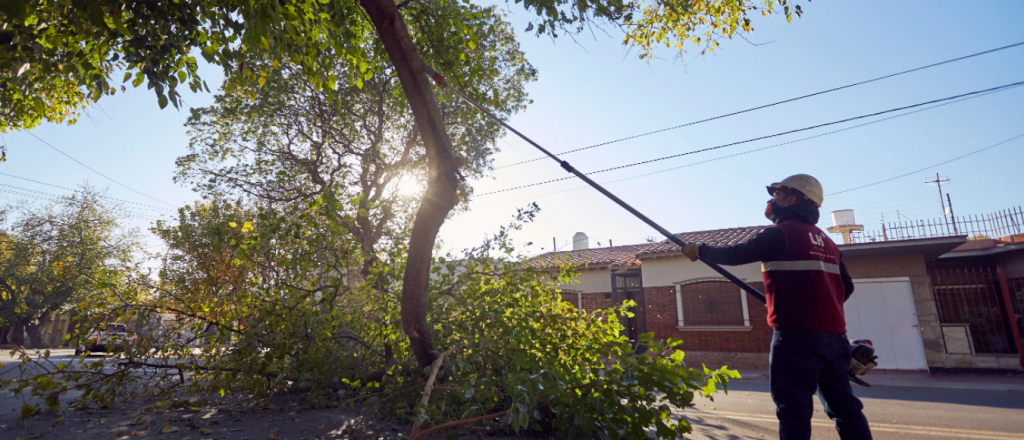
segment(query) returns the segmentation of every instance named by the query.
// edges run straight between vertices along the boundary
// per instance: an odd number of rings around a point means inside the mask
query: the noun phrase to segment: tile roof
[[[716,246],[723,246],[739,244],[752,238],[765,229],[771,226],[769,225],[754,226],[682,233],[675,235],[687,243],[696,243],[703,242],[709,245]],[[647,246],[640,252],[638,252],[638,256],[679,252],[680,248],[676,245],[666,239],[660,242]]]
[[[530,260],[529,264],[540,267],[552,266],[559,262],[595,267],[607,265],[616,266],[625,266],[639,264],[639,257],[647,255],[671,253],[679,252],[679,247],[665,239],[660,242],[569,251],[547,253],[538,256]],[[684,242],[702,242],[716,246],[733,245],[747,241],[770,226],[765,225],[704,231],[689,232],[677,234]]]
[[[584,266],[602,266],[606,265],[621,266],[638,264],[637,255],[646,248],[656,243],[645,243],[645,244],[608,247],[548,253],[537,256],[531,260],[530,264],[541,267],[554,265],[562,262]]]

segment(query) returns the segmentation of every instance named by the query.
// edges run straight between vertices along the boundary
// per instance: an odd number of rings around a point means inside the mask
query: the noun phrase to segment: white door
[[[863,279],[855,281],[855,291],[845,305],[848,335],[850,339],[866,339],[871,340],[875,348],[880,369],[918,370],[928,370],[921,333],[910,281],[906,279]]]

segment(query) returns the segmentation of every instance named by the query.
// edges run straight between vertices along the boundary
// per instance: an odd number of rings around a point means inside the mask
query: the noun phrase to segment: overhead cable
[[[867,114],[778,133],[720,145],[647,160],[603,169],[583,174],[590,175],[642,165],[675,158],[752,142],[777,137],[857,120],[942,102],[957,100],[963,98],[1005,90],[1022,85],[1024,85],[1024,80],[996,87],[976,91],[928,101],[920,103]],[[486,196],[526,188],[572,179],[573,175],[561,178],[554,179],[478,194],[476,196]],[[803,139],[804,140],[822,136],[827,134],[822,134]],[[799,142],[798,140],[787,143]]]
[[[1006,88],[979,94],[940,103],[897,115],[831,131],[810,136],[734,153],[720,157],[679,166],[623,178],[602,182],[602,184],[616,183],[651,176],[694,166],[750,154],[756,152],[830,135],[892,120],[906,116],[929,111],[931,109],[988,95],[1010,89]],[[587,186],[579,186],[571,188],[539,194],[487,205],[485,207],[532,199],[587,188]]]
[[[832,196],[849,192],[873,186],[916,174],[925,171],[971,156],[1007,143],[1022,137],[1024,137],[1024,133],[1012,137],[988,146],[948,160],[893,177],[867,184],[828,194],[825,196]]]
[[[43,192],[0,184],[0,186],[10,187],[15,189],[8,189],[0,188],[0,192],[10,194],[21,197],[57,203],[61,201],[61,196]],[[130,218],[136,218],[148,220],[157,220],[157,218],[152,216],[154,214],[137,212],[121,207],[111,207],[110,210],[120,213]]]
[[[150,199],[173,207],[173,205],[143,193],[120,182],[98,171],[69,155],[31,132],[26,131],[26,133],[68,158],[89,170],[110,181],[124,188]]]
[[[175,212],[175,210],[161,207],[134,202],[116,198],[101,194],[96,194],[97,197],[103,198],[115,201],[134,205],[152,210],[156,210],[168,212]],[[36,180],[0,172],[0,175],[18,179],[38,184],[73,192],[80,192],[82,191]]]
[[[683,124],[613,140],[601,143],[557,153],[561,155],[570,154],[628,140],[673,130],[733,116],[820,95],[882,80],[938,66],[1024,45],[1024,41],[1016,43],[932,64],[879,77],[792,98],[739,111],[729,113]],[[497,167],[495,169],[502,169],[541,160],[545,157],[536,158]]]

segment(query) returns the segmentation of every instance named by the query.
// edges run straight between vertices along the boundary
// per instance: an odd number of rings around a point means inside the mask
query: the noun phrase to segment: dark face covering
[[[765,216],[771,221],[776,224],[790,217],[794,217],[801,221],[811,224],[815,224],[818,222],[820,215],[818,207],[812,202],[805,200],[786,207],[781,206],[776,203],[773,198],[766,203]]]
[[[782,209],[775,203],[774,199],[768,199],[764,214],[766,218],[774,223],[776,219],[776,215],[777,209]]]

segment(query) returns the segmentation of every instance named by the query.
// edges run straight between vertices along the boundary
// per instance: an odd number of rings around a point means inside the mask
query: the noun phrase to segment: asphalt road
[[[873,430],[874,438],[880,440],[926,440],[949,439],[1024,440],[1024,391],[1006,391],[912,387],[878,386],[870,388],[854,387],[865,404],[865,412]],[[696,440],[778,439],[774,406],[769,396],[767,379],[747,379],[731,382],[729,394],[719,393],[714,402],[698,398],[695,402],[697,406],[677,413],[688,418],[694,424],[694,432],[689,438]],[[832,423],[824,414],[820,402],[815,401],[816,414],[813,420],[814,440],[839,439]],[[0,378],[16,378],[17,362],[5,351],[0,354],[0,363],[5,366],[0,372]],[[16,402],[12,397],[0,396],[0,414],[0,421],[8,423]],[[73,360],[73,350],[53,350],[51,358],[59,363]]]
[[[855,391],[865,404],[865,412],[876,440],[986,439],[991,440],[1024,439],[1024,393],[1015,391],[998,391],[901,387],[855,387]],[[712,402],[697,400],[697,407],[680,412],[694,424],[694,433],[690,438],[697,440],[729,440],[778,438],[774,406],[768,393],[767,379],[733,381],[728,395],[720,395]],[[815,413],[812,423],[814,440],[839,439],[832,422],[825,416],[821,404],[815,399]]]

